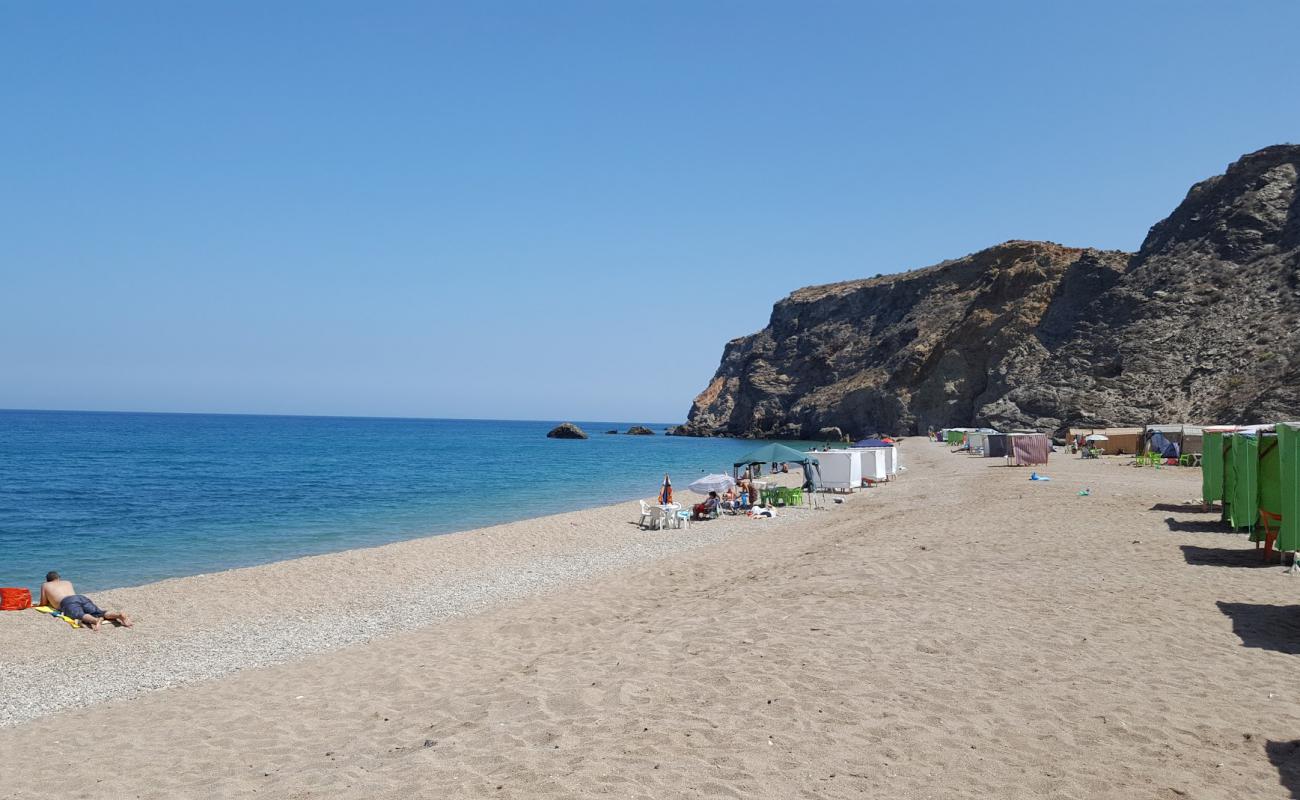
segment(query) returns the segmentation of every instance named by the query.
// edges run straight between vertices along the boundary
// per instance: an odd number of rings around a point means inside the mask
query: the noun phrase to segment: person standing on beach
[[[71,619],[84,623],[94,632],[98,632],[101,622],[105,620],[117,623],[125,627],[132,627],[132,622],[124,612],[105,612],[87,597],[77,594],[72,583],[62,579],[57,571],[52,571],[46,574],[46,580],[41,589],[39,605],[56,608],[63,614]]]

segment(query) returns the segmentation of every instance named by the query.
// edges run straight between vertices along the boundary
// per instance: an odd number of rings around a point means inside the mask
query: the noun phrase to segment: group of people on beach
[[[752,482],[747,471],[745,476],[728,488],[721,497],[716,491],[711,491],[705,500],[693,506],[692,515],[693,520],[704,520],[713,516],[718,509],[729,510],[734,512],[747,511],[750,517],[775,517],[775,511],[770,501],[759,500],[760,494]]]

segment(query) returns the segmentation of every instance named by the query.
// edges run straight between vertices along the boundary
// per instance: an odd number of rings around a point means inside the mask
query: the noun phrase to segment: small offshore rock
[[[587,439],[588,435],[577,426],[575,424],[566,422],[554,428],[547,434],[547,438],[572,439]]]
[[[654,432],[650,429],[640,425],[630,427],[627,431],[627,435],[654,435]]]

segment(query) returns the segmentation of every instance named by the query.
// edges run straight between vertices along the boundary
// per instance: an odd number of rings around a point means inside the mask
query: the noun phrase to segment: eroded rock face
[[[570,439],[587,439],[588,435],[579,427],[572,423],[565,422],[554,428],[547,434],[547,438]]]
[[[695,401],[681,434],[808,438],[836,426],[852,437],[867,432],[920,433],[931,427],[973,424],[1054,429],[1073,424],[1141,424],[1154,421],[1267,421],[1300,416],[1300,146],[1270,147],[1239,159],[1222,175],[1197,184],[1170,217],[1154,226],[1137,254],[1072,248],[1045,242],[1011,241],[965,257],[905,273],[798,290],[777,304],[765,330],[727,343],[717,374]]]

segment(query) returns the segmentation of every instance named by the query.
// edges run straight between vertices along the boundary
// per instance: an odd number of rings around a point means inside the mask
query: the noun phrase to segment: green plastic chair
[[[802,488],[790,488],[787,495],[788,500],[787,505],[802,505],[804,501],[803,497]]]

